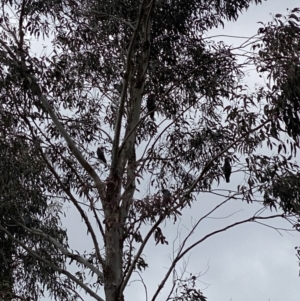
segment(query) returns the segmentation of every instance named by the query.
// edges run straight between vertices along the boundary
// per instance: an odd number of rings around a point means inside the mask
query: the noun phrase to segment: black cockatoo
[[[163,197],[163,203],[166,204],[170,203],[171,199],[171,195],[170,191],[166,189],[162,189]]]
[[[156,108],[155,101],[156,103],[155,95],[151,93],[152,94],[149,94],[147,101],[147,107],[148,113],[151,112],[150,115],[151,119],[154,120],[154,111]]]
[[[102,147],[98,147],[97,150],[97,155],[99,160],[103,162],[104,162],[105,166],[107,163],[104,153],[104,148]]]
[[[121,94],[123,87],[123,83],[119,84],[114,84],[114,88],[118,91],[117,92]]]
[[[225,158],[225,162],[223,168],[224,175],[227,183],[231,182],[230,181],[231,170],[230,159],[231,158],[226,157],[228,158]]]

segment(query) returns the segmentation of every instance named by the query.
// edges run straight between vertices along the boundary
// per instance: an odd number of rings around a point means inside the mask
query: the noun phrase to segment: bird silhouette
[[[150,117],[153,121],[154,119],[154,111],[156,108],[155,102],[156,102],[155,96],[154,94],[150,94],[148,97],[147,102],[147,109],[149,114],[150,112]]]
[[[114,84],[114,88],[116,89],[119,94],[121,94],[123,87],[123,83],[119,83],[121,84]]]
[[[166,189],[162,189],[163,197],[163,203],[166,204],[170,203],[171,199],[171,195],[170,191]]]
[[[103,164],[107,164],[107,163],[104,153],[104,148],[102,147],[98,147],[97,150],[97,155],[99,160],[103,162],[105,163]]]
[[[230,158],[226,157],[228,158],[225,158],[225,161],[223,166],[223,170],[226,181],[228,183],[230,182],[231,168],[230,162]]]

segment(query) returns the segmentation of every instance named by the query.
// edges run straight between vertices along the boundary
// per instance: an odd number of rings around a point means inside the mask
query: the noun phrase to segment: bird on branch
[[[154,119],[154,111],[156,108],[155,101],[156,103],[156,98],[154,94],[152,93],[148,96],[147,103],[147,109],[149,114],[150,112],[150,117],[153,121]]]
[[[226,157],[228,158],[225,158],[225,160],[223,168],[224,175],[227,183],[231,182],[230,181],[231,170],[230,159],[231,158]]]
[[[97,156],[100,161],[102,161],[106,166],[107,164],[107,163],[104,153],[104,148],[102,147],[98,147],[97,150]]]
[[[119,83],[121,84],[114,84],[114,89],[120,94],[121,94],[123,87],[123,83]]]
[[[163,197],[163,204],[165,204],[165,205],[171,202],[171,193],[170,191],[166,189],[162,189]]]

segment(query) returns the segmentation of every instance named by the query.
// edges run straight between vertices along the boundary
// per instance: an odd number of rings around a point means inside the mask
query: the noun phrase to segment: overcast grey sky
[[[204,273],[198,286],[208,298],[208,301],[296,301],[300,301],[300,281],[294,247],[300,244],[300,235],[296,233],[283,233],[282,237],[275,230],[253,223],[240,226],[217,235],[209,239],[194,249],[185,260],[189,262],[186,271]],[[180,239],[176,239],[178,231],[182,240],[193,222],[222,200],[222,199],[208,195],[200,195],[193,208],[184,210],[180,224],[168,225],[164,230],[170,246],[155,246],[153,238],[149,243],[144,252],[149,267],[143,275],[150,300],[170,263],[169,255],[172,256],[172,242],[175,240],[175,248]],[[252,7],[240,17],[237,22],[226,24],[225,29],[211,30],[210,35],[221,34],[243,36],[253,36],[260,26],[257,22],[266,22],[271,19],[271,14],[281,13],[286,14],[286,8],[293,8],[300,5],[299,0],[270,0],[261,5]],[[189,244],[199,239],[204,235],[229,223],[249,217],[259,209],[256,205],[232,201],[209,219],[205,220],[196,231]],[[83,250],[90,242],[90,237],[86,237],[86,230],[83,223],[78,223],[80,217],[71,207],[67,212],[67,218],[63,223],[67,227],[71,248]],[[139,282],[132,282],[126,291],[126,301],[146,300],[143,285]],[[241,173],[233,173],[230,184],[220,183],[219,189],[235,189],[244,177]],[[230,38],[217,38],[229,44],[240,44],[241,40]],[[160,295],[158,300],[164,300],[168,293],[171,282],[169,281],[167,286]],[[257,77],[252,75],[249,79],[249,86],[253,85]],[[277,222],[276,226],[287,226],[286,223]],[[85,301],[92,300],[89,296],[83,296]],[[182,267],[181,262],[176,269],[178,273]],[[236,213],[228,218],[221,218]]]

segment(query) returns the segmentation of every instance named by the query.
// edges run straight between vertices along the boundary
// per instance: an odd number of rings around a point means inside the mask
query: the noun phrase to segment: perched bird
[[[151,112],[150,115],[151,119],[154,120],[154,111],[156,108],[155,101],[156,103],[155,95],[151,93],[152,94],[149,94],[147,101],[147,107],[148,113]]]
[[[123,87],[123,83],[119,84],[114,84],[114,88],[118,91],[117,92],[121,94]]]
[[[104,153],[104,148],[102,147],[98,147],[97,150],[97,155],[99,160],[103,162],[105,163],[103,164],[107,164],[107,163]]]
[[[171,195],[170,191],[166,189],[162,189],[163,197],[163,203],[166,204],[170,203],[171,199]]]
[[[230,159],[231,158],[226,157],[228,158],[225,158],[225,162],[223,168],[224,175],[227,183],[231,182],[230,181],[231,170]]]

